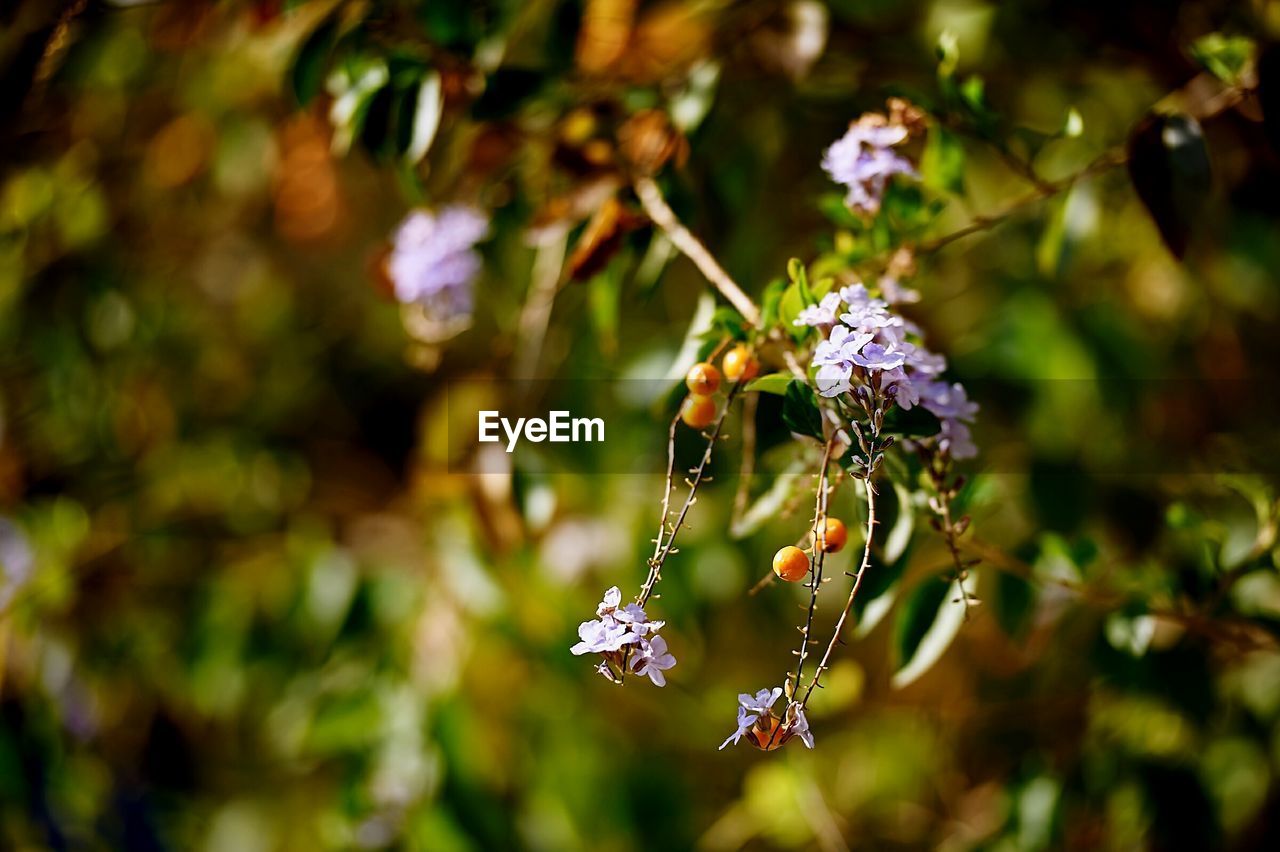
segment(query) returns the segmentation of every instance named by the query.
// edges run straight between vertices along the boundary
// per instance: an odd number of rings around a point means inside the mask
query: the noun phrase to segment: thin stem
[[[676,430],[680,421],[680,415],[678,411],[673,417],[669,428],[667,454],[667,464],[664,493],[662,501],[662,511],[657,536],[655,540],[655,549],[651,562],[656,561],[661,551],[664,537],[667,533],[667,521],[670,510],[670,496],[674,487],[673,478],[674,473],[675,443]]]
[[[742,382],[735,382],[730,389],[724,405],[709,435],[706,448],[697,467],[692,470],[692,479],[688,479],[689,490],[682,507],[669,532],[661,529],[655,546],[655,554],[650,560],[649,571],[636,602],[642,607],[647,603],[667,558],[671,555],[676,537],[696,499],[697,489],[705,477],[706,468],[710,461],[724,422],[735,398],[742,386]],[[674,465],[674,437],[675,421],[673,421],[669,450],[668,494],[670,490],[670,478]],[[666,517],[667,503],[664,496],[664,526]]]
[[[864,539],[864,551],[846,602],[822,657],[799,703],[801,711],[805,708],[814,689],[819,685],[822,673],[827,670],[836,645],[840,643],[843,630],[853,606],[870,561],[876,523],[876,495],[873,480],[877,467],[878,456],[890,442],[881,443],[880,434],[885,408],[885,400],[880,394],[879,382],[873,380],[868,389],[870,394],[862,398],[861,403],[868,417],[869,439],[864,439],[862,432],[858,432],[859,445],[863,452],[865,463],[861,471],[868,508],[868,513]],[[797,680],[797,691],[800,685]]]
[[[638,177],[634,184],[636,194],[649,217],[666,235],[676,247],[692,261],[711,284],[743,317],[751,326],[758,326],[760,321],[759,309],[752,300],[720,265],[706,248],[679,220],[666,201],[656,183],[649,177]]]
[[[1116,148],[1105,152],[1081,170],[1057,181],[1037,181],[1037,188],[1008,204],[996,213],[976,216],[967,224],[953,231],[919,244],[915,247],[916,254],[926,254],[935,252],[954,242],[967,236],[994,228],[1025,208],[1067,190],[1084,179],[1127,162],[1127,154],[1122,148]]]
[[[805,626],[802,630],[802,639],[794,684],[798,690],[802,681],[804,666],[807,658],[814,615],[816,610],[817,599],[821,584],[826,546],[825,534],[828,500],[827,472],[836,435],[826,442],[819,472],[812,534],[813,540],[813,561],[810,579],[810,598],[808,606]]]
[[[854,603],[866,570],[869,565],[872,544],[876,522],[875,501],[876,492],[869,474],[864,480],[865,495],[868,503],[868,516],[866,528],[864,551],[845,605],[835,627],[831,638],[819,663],[816,671],[800,702],[801,709],[805,708],[812,692],[818,685],[822,672],[828,669],[830,659],[840,639],[844,626]]]
[[[933,508],[939,519],[940,530],[951,557],[964,606],[964,617],[967,622],[971,616],[972,598],[964,583],[968,578],[969,568],[961,557],[958,540],[965,530],[953,523],[951,511],[952,488],[945,480],[945,475],[934,467],[933,461],[928,461],[930,478],[935,491],[936,504]],[[967,521],[961,522],[967,528]],[[973,559],[970,564],[977,561]]]

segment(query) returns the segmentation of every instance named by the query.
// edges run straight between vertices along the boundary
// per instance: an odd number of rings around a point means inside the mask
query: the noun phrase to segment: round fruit
[[[794,546],[787,546],[780,549],[773,558],[773,571],[780,578],[789,582],[796,582],[802,579],[807,575],[809,568],[809,560],[804,551]]]
[[[737,345],[728,351],[724,356],[722,366],[725,377],[733,382],[750,380],[756,376],[759,370],[759,364],[745,345]]]
[[[720,373],[713,365],[704,362],[696,364],[690,369],[686,377],[686,384],[691,393],[702,395],[714,394],[720,385]]]
[[[683,401],[680,416],[684,423],[693,429],[705,429],[714,422],[716,414],[716,406],[714,400],[707,396],[698,394],[691,394]]]
[[[848,539],[847,527],[839,520],[834,518],[826,518],[824,533],[821,543],[823,551],[827,553],[836,553],[843,549]]]
[[[781,729],[782,721],[770,714],[759,719],[752,729],[750,734],[752,742],[759,748],[767,751],[777,749],[783,745],[784,733]]]

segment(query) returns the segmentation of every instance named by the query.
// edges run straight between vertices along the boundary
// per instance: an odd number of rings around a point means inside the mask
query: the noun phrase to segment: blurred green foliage
[[[448,380],[505,378],[519,361],[519,323],[537,253],[526,233],[553,218],[578,238],[582,220],[557,208],[597,176],[590,145],[617,116],[661,105],[687,135],[688,160],[663,178],[673,205],[758,301],[798,254],[814,274],[946,233],[1034,189],[1016,163],[1053,182],[1122,144],[1153,105],[1202,99],[1203,74],[1238,87],[1280,24],[1280,4],[1038,2],[616,3],[17,2],[0,5],[0,513],[0,846],[19,849],[610,848],[1276,848],[1280,830],[1280,577],[1276,576],[1275,385],[1280,165],[1251,99],[1202,122],[1215,182],[1192,213],[1186,258],[1175,260],[1122,170],[1108,170],[920,259],[921,303],[910,308],[984,405],[965,503],[982,557],[979,610],[933,667],[904,690],[890,681],[928,625],[884,616],[935,601],[947,553],[889,487],[883,528],[900,531],[859,604],[860,628],[811,705],[817,750],[715,752],[731,725],[734,696],[790,666],[798,590],[748,595],[777,546],[803,533],[810,485],[782,423],[783,396],[760,394],[760,460],[749,491],[777,500],[745,529],[733,506],[738,435],[717,462],[656,600],[678,660],[667,689],[610,686],[566,650],[605,586],[639,583],[658,511],[660,477],[619,473],[639,454],[661,459],[669,408],[617,394],[598,473],[523,469],[471,475],[449,439]],[[558,293],[536,372],[593,394],[615,379],[665,376],[701,301],[702,278],[645,227],[633,228],[601,273]],[[467,194],[496,211],[473,327],[442,347],[416,339],[370,273],[378,247],[408,207]],[[905,94],[951,122],[923,151],[924,188],[894,188],[874,223],[851,217],[817,166],[824,146],[891,94]],[[600,58],[583,26],[631,15],[626,55]],[[442,91],[440,128],[418,160],[414,140],[434,86]],[[809,58],[795,36],[818,21],[822,48]],[[855,521],[864,509],[846,488],[832,512]],[[345,128],[331,108],[352,90]],[[798,310],[773,286],[773,312]]]

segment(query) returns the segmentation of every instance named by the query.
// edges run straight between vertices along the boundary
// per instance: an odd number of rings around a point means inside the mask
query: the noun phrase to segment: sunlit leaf
[[[961,195],[964,191],[964,174],[966,162],[965,152],[958,136],[940,125],[930,129],[920,167],[921,175],[926,185],[936,190]]]
[[[425,157],[430,148],[440,124],[443,108],[442,81],[439,74],[433,71],[427,74],[418,86],[412,112],[412,119],[408,126],[412,128],[409,143],[404,153],[404,160],[411,165],[416,164]]]
[[[1241,77],[1252,60],[1256,49],[1254,41],[1246,36],[1227,36],[1221,33],[1215,32],[1201,37],[1192,44],[1191,52],[1195,59],[1216,77],[1226,83],[1234,85],[1240,82]]]
[[[779,395],[785,395],[788,387],[793,378],[789,372],[777,372],[759,377],[746,384],[745,391],[755,391]]]
[[[895,622],[895,645],[899,667],[892,678],[893,688],[903,688],[916,680],[931,668],[942,656],[960,631],[965,619],[965,607],[960,601],[963,594],[959,581],[934,576],[927,579],[914,589],[904,602]]]

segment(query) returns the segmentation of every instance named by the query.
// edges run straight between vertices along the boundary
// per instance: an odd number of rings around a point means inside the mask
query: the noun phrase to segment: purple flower
[[[632,664],[633,670],[639,674],[648,676],[653,684],[659,687],[665,686],[666,680],[663,672],[673,667],[676,663],[675,658],[668,652],[666,642],[663,637],[655,635],[650,639],[640,639],[640,652],[633,658]]]
[[[884,300],[890,304],[907,304],[919,302],[921,298],[919,291],[902,286],[898,280],[891,276],[882,276],[879,281],[879,287]]]
[[[6,606],[16,593],[29,580],[35,560],[30,544],[22,528],[8,518],[0,517],[0,607]]]
[[[612,587],[606,591],[597,609],[598,618],[581,623],[578,630],[580,641],[569,649],[575,655],[594,653],[603,655],[604,660],[596,667],[599,673],[615,683],[621,683],[628,667],[647,677],[658,686],[666,685],[664,671],[674,666],[677,660],[668,652],[665,640],[655,634],[666,624],[662,621],[651,621],[642,607],[634,602],[621,607],[622,595],[618,587]]]
[[[472,309],[472,283],[483,265],[474,245],[488,235],[488,220],[476,210],[462,206],[449,206],[434,214],[421,210],[411,212],[397,229],[387,267],[397,299],[402,302],[420,304],[437,319],[445,320],[468,316]]]
[[[793,703],[788,709],[789,722],[787,726],[787,735],[799,737],[809,749],[814,749],[814,740],[803,709],[798,703]]]
[[[904,348],[895,343],[884,344],[872,342],[866,344],[859,353],[853,356],[854,362],[858,365],[870,370],[892,370],[902,367],[906,361],[907,354]]]
[[[945,356],[933,353],[921,346],[915,346],[908,355],[905,365],[916,372],[926,376],[935,376],[945,371],[947,363]]]
[[[727,738],[718,749],[722,750],[730,744],[737,744],[751,729],[759,717],[751,714],[745,707],[740,706],[738,710],[736,731]]]
[[[971,458],[977,455],[977,447],[972,441],[969,427],[958,419],[944,419],[942,423],[942,427],[939,433],[938,445],[940,449],[949,453],[951,457],[957,460]]]
[[[836,293],[828,293],[818,304],[806,306],[792,323],[796,326],[828,326],[835,323],[835,318],[841,302],[841,296]]]
[[[951,419],[972,422],[978,410],[978,405],[968,399],[964,387],[958,383],[949,384],[941,381],[931,381],[921,385],[920,390],[921,405],[942,420]]]
[[[618,607],[621,602],[621,590],[616,586],[610,588],[606,591],[600,604],[598,605],[596,613],[598,617],[612,614]]]
[[[850,379],[858,352],[873,339],[874,334],[866,332],[857,332],[843,325],[836,325],[831,331],[828,339],[819,343],[815,349],[812,364],[818,367],[816,380],[820,394],[826,397],[833,397],[851,390]]]
[[[802,705],[798,702],[790,701],[781,716],[773,712],[772,707],[784,692],[781,688],[760,691],[753,695],[740,693],[736,730],[720,746],[721,751],[730,744],[736,744],[744,737],[754,746],[767,751],[781,746],[794,737],[799,737],[809,749],[815,746]]]
[[[776,687],[771,690],[765,689],[758,691],[754,696],[747,694],[739,694],[738,699],[740,705],[747,710],[763,714],[769,712],[773,705],[783,692],[782,688]]]
[[[878,211],[887,182],[894,174],[905,174],[916,178],[917,174],[910,162],[892,150],[892,146],[899,144],[907,138],[908,132],[905,127],[870,124],[861,120],[851,125],[846,134],[827,149],[822,160],[822,167],[834,181],[847,188],[846,203],[851,209],[872,215]]]
[[[587,621],[580,624],[578,632],[581,641],[572,646],[570,650],[575,655],[590,653],[605,653],[618,651],[625,645],[639,642],[641,637],[629,630],[627,626],[609,619]]]
[[[911,410],[920,400],[918,388],[903,368],[899,367],[891,370],[884,371],[881,378],[882,386],[890,390],[897,405],[904,410]]]
[[[847,305],[847,311],[840,316],[841,322],[859,331],[872,332],[882,328],[902,325],[903,320],[889,313],[886,302],[870,296],[865,286],[859,283],[841,289],[840,297]]]

